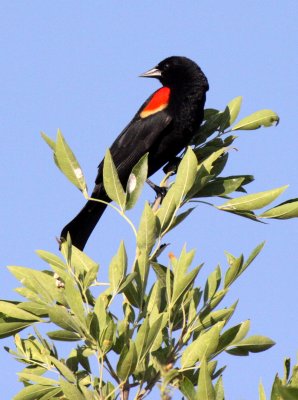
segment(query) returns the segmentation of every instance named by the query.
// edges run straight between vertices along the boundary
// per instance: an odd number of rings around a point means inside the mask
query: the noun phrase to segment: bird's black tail
[[[61,238],[66,239],[68,232],[71,238],[72,244],[81,250],[83,250],[86,243],[94,228],[101,217],[107,206],[106,204],[100,203],[93,201],[89,200],[76,217],[66,225],[63,229],[61,233]]]

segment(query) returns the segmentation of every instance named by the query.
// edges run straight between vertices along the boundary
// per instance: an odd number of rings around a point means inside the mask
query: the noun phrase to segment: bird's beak
[[[144,73],[138,76],[141,77],[157,78],[161,77],[161,71],[157,68],[155,67],[151,69]]]

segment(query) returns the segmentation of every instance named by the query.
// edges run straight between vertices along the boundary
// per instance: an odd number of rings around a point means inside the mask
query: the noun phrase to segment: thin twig
[[[123,210],[118,208],[112,204],[108,202],[98,199],[90,197],[86,197],[87,200],[98,202],[106,205],[112,208],[120,214],[128,223],[132,229],[136,238],[137,235],[137,232],[135,227],[131,220],[126,216]]]
[[[121,390],[121,400],[128,400],[129,398],[129,385],[125,384],[124,384]]]
[[[120,384],[120,380],[113,368],[113,367],[109,361],[107,357],[107,355],[104,356],[104,361],[105,361],[108,367],[109,371],[111,375],[115,380],[118,384]]]

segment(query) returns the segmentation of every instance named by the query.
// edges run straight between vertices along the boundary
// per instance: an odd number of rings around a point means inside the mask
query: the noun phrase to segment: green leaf
[[[47,251],[41,250],[36,250],[36,254],[43,260],[50,265],[53,265],[61,269],[61,270],[65,270],[66,268],[66,264],[55,254]]]
[[[153,211],[147,202],[146,202],[140,222],[140,225],[137,234],[137,245],[140,250],[144,250],[146,254],[149,254],[154,244],[159,232],[158,221]]]
[[[211,154],[220,149],[224,147],[227,147],[227,142],[229,146],[230,145],[236,137],[230,136],[224,140],[217,136],[207,142],[202,146],[198,147],[194,149],[196,155],[199,163],[208,158]],[[230,141],[226,142],[227,139],[232,137],[232,142],[230,139],[228,140]]]
[[[209,330],[203,333],[188,346],[184,351],[182,355],[181,361],[181,365],[182,369],[194,366],[196,362],[204,359],[208,360],[208,359],[216,350],[218,345],[220,332],[224,323],[220,322],[215,325]]]
[[[168,371],[163,373],[162,376],[161,392],[164,393],[167,389],[167,388],[172,381],[179,376],[179,371],[176,369],[172,369]]]
[[[280,398],[283,400],[297,400],[298,398],[298,388],[290,387],[286,386],[280,386],[279,388],[279,392],[282,397]]]
[[[200,165],[198,168],[194,184],[188,193],[184,201],[185,202],[186,202],[191,199],[199,196],[200,191],[207,185],[209,181],[213,179],[214,177],[213,175],[209,174],[204,165]]]
[[[293,368],[292,375],[290,379],[290,385],[294,387],[297,387],[298,389],[298,364],[296,364]]]
[[[282,384],[281,380],[279,378],[277,374],[275,377],[275,379],[272,388],[271,393],[270,400],[281,400],[280,398],[280,394],[279,390]]]
[[[109,318],[106,326],[100,336],[100,344],[102,352],[107,353],[112,347],[115,342],[116,336],[116,325],[113,320],[112,318]]]
[[[40,376],[44,375],[47,371],[47,368],[34,365],[29,365],[29,366],[24,368],[21,372],[23,373],[27,373],[31,375],[35,375]]]
[[[229,156],[228,149],[225,150],[227,151],[223,154],[215,161],[213,166],[211,170],[212,177],[220,175],[221,173],[224,169],[228,160]]]
[[[137,359],[138,357],[136,347],[134,342],[130,340],[129,345],[129,347],[125,346],[122,351],[117,365],[117,374],[121,380],[122,382],[126,382],[128,378],[135,369],[137,364]]]
[[[55,148],[55,154],[59,167],[65,176],[80,190],[87,195],[87,187],[83,173],[81,168],[73,153],[68,145],[65,140],[60,130],[58,130],[57,134],[57,138]]]
[[[227,178],[243,178],[242,186],[248,185],[250,183],[254,181],[254,176],[252,175],[232,175]]]
[[[25,353],[31,359],[39,361],[43,363],[45,362],[48,363],[47,356],[54,348],[50,345],[42,338],[38,340],[31,334],[28,339],[21,339],[18,334],[15,337],[15,343],[18,350],[21,355]],[[38,333],[36,329],[34,330]]]
[[[72,311],[75,316],[80,320],[80,324],[86,328],[85,311],[83,300],[80,292],[76,286],[75,287],[74,282],[72,279],[68,278],[65,281],[64,295],[68,305]]]
[[[202,166],[206,170],[208,174],[211,174],[215,163],[221,156],[223,156],[227,149],[228,148],[224,147],[216,151],[211,153],[201,164],[199,160],[199,167]]]
[[[51,304],[58,299],[60,295],[56,286],[55,279],[50,275],[44,272],[25,267],[15,266],[9,266],[8,268],[11,273],[25,286],[33,292],[39,295],[40,300],[41,300],[48,304]]]
[[[81,391],[73,384],[61,379],[60,382],[61,387],[66,398],[70,400],[86,400]]]
[[[66,330],[57,330],[55,331],[47,332],[48,337],[53,340],[62,341],[69,341],[69,342],[73,341],[77,341],[82,340],[81,336],[78,334],[77,333]]]
[[[262,221],[258,220],[257,217],[253,211],[245,211],[237,210],[225,209],[221,209],[221,211],[223,211],[231,213],[238,216],[252,220],[256,222],[262,223]]]
[[[182,382],[181,380],[179,388],[181,392],[185,397],[186,399],[191,400],[197,400],[195,389],[193,383],[185,376],[184,375]]]
[[[56,305],[55,306],[49,307],[49,316],[52,322],[64,329],[70,331],[75,332],[79,334],[83,337],[84,337],[80,324],[80,322],[76,317],[75,315],[71,315],[67,310],[65,307]]]
[[[41,132],[41,135],[42,137],[51,149],[55,152],[56,145],[55,141],[54,141],[43,132]]]
[[[101,330],[105,328],[109,320],[109,316],[107,311],[108,301],[108,300],[104,293],[103,293],[97,297],[94,308],[94,312],[98,320],[99,325]]]
[[[186,250],[186,246],[184,246],[178,259],[174,258],[176,257],[171,257],[171,262],[173,267],[174,277],[174,287],[176,283],[181,277],[184,277],[187,272],[189,267],[191,264],[193,260],[195,255],[195,251],[193,250],[192,250],[188,252]]]
[[[67,266],[56,254],[49,252],[41,250],[36,250],[37,255],[44,261],[48,264],[50,265],[54,272],[56,272],[63,281],[66,277],[67,277],[69,272]]]
[[[125,247],[123,241],[121,241],[117,254],[113,257],[109,267],[109,279],[113,293],[117,293],[120,287],[124,280],[127,268],[127,256]]]
[[[205,286],[204,293],[204,301],[206,302],[213,297],[217,290],[221,282],[221,273],[220,268],[218,265],[217,268],[209,275]]]
[[[87,290],[96,280],[99,268],[99,266],[100,265],[96,264],[89,269],[85,275],[83,282],[83,286],[84,290]]]
[[[288,381],[290,374],[291,362],[290,358],[285,358],[284,361],[284,374],[282,382],[284,384],[282,385],[286,385]],[[291,385],[294,386],[295,386],[295,382],[291,379]],[[297,372],[297,367],[296,369],[296,374]]]
[[[54,387],[35,384],[36,385],[33,385],[27,386],[20,391],[16,396],[14,396],[13,400],[37,400],[47,393],[52,392],[53,388]]]
[[[259,389],[259,400],[266,400],[266,396],[264,388],[262,382],[260,381],[258,389]]]
[[[21,380],[29,381],[46,386],[58,385],[59,383],[59,382],[52,379],[41,376],[35,374],[23,372],[22,372],[17,373],[17,374]]]
[[[139,289],[137,289],[132,279],[129,279],[129,282],[124,282],[123,285],[125,284],[125,287],[120,286],[122,287],[119,288],[119,292],[123,292],[126,296],[127,300],[131,305],[135,307],[139,307],[141,302]],[[136,278],[137,274],[135,272],[132,274],[135,274],[134,276],[131,274],[127,276],[130,277]]]
[[[216,109],[211,109],[212,108],[208,109],[204,109],[204,120],[207,120],[218,114],[220,111]]]
[[[218,322],[222,321],[226,321],[230,318],[234,311],[234,310],[231,306],[230,308],[226,308],[221,310],[217,310],[210,313],[210,312],[202,319],[200,318],[198,322],[195,325],[193,330],[196,332],[199,332],[208,328],[214,325]]]
[[[125,209],[127,210],[133,208],[139,197],[141,193],[148,174],[148,153],[146,153],[138,162],[133,168],[128,180],[127,184],[126,193],[126,200]]]
[[[174,214],[176,211],[178,204],[176,193],[174,185],[168,190],[168,191],[166,195],[163,200],[161,205],[157,212],[157,216],[160,224],[161,230],[163,232],[167,229],[170,223],[172,222]]]
[[[277,114],[271,110],[264,109],[256,112],[246,117],[241,120],[236,124],[233,126],[232,131],[239,130],[254,130],[260,128],[261,126],[268,127],[272,126],[274,123],[278,124],[279,120],[279,118]]]
[[[163,265],[160,264],[156,262],[151,262],[151,264],[153,268],[158,280],[161,282],[162,286],[166,286],[166,276],[169,270],[169,272],[171,279],[172,282],[173,278],[173,274],[171,270]]]
[[[87,272],[95,267],[98,267],[98,263],[96,262],[92,259],[85,253],[74,246],[72,246],[71,259],[71,264],[74,269],[79,272],[83,271]]]
[[[222,111],[214,110],[205,110],[206,112],[206,121],[200,128],[195,136],[192,141],[192,144],[198,145],[202,143],[211,135],[218,129],[221,124],[221,121],[223,117],[223,113]]]
[[[89,359],[90,356],[94,356],[96,354],[96,350],[91,347],[80,347],[82,348],[77,348],[77,352],[73,354],[77,354],[78,355],[77,359],[78,361],[85,370],[87,372],[90,374],[91,374]],[[88,380],[91,377],[87,377]],[[70,359],[68,357],[68,359],[66,362]],[[81,389],[83,388],[81,387],[80,387]]]
[[[173,307],[178,301],[178,300],[182,298],[185,292],[190,288],[197,276],[199,272],[203,265],[204,264],[201,264],[186,275],[177,282],[173,291],[171,302],[171,306]],[[167,289],[168,287],[168,282],[167,284]]]
[[[129,339],[130,332],[129,331],[129,327],[130,319],[128,315],[125,319],[118,321],[117,326],[117,336],[115,344],[112,350],[118,354],[120,354],[123,350],[126,345],[127,346]],[[131,311],[132,309],[133,311],[132,305],[131,307],[129,303],[128,305]]]
[[[220,336],[218,348],[221,350],[225,349],[233,344],[241,341],[247,334],[249,330],[250,326],[250,322],[251,321],[247,320],[237,325],[232,327],[227,330]]]
[[[263,248],[265,244],[265,240],[264,242],[260,243],[251,253],[246,261],[244,262],[240,272],[241,275],[254,260],[256,258]]]
[[[31,325],[34,322],[10,322],[4,321],[6,322],[0,322],[0,337],[1,339],[14,335],[18,332]]]
[[[195,299],[195,290],[193,290],[192,293],[192,297],[189,304],[188,315],[188,319],[187,317],[188,323],[188,324],[192,324],[194,321],[197,315],[197,307]],[[186,340],[188,340],[188,338],[186,335]]]
[[[2,313],[12,318],[25,321],[42,321],[41,319],[30,313],[21,309],[16,305],[8,301],[0,301],[0,313]]]
[[[209,306],[210,310],[214,309],[222,300],[228,292],[229,288],[225,288],[227,289],[222,289],[216,292],[213,297],[209,302]]]
[[[160,314],[155,321],[151,324],[149,324],[149,319],[145,318],[144,322],[143,322],[138,331],[135,342],[136,348],[138,355],[138,363],[141,363],[151,349],[157,336],[160,331],[163,319],[163,314]]]
[[[76,382],[76,378],[73,372],[61,361],[54,357],[49,355],[48,358],[51,362],[62,375],[62,376],[66,378],[69,382],[74,383]]]
[[[217,208],[221,210],[235,210],[248,211],[262,208],[264,207],[276,199],[280,195],[281,195],[288,186],[286,185],[281,187],[262,192],[247,195],[243,196],[233,199],[229,200]]]
[[[106,382],[108,383],[104,384],[102,391],[102,394],[104,398],[108,398],[110,400],[115,400],[115,395],[114,391],[115,387],[114,386],[111,382]]]
[[[225,400],[224,390],[222,378],[222,374],[217,381],[215,387],[215,391],[216,397],[215,395],[215,400]]]
[[[56,145],[55,141],[54,141],[50,138],[43,132],[41,132],[41,136],[52,150],[53,151],[53,155],[54,161],[56,165],[60,170],[61,172],[61,169],[57,161],[57,158],[55,153]]]
[[[162,233],[169,229],[174,221],[175,214],[178,210],[183,200],[191,189],[195,181],[197,173],[197,159],[195,154],[189,146],[178,167],[175,183],[171,187],[163,200],[162,204],[157,213],[157,216],[160,222],[161,230]]]
[[[294,218],[298,217],[298,199],[296,198],[295,198],[282,203],[266,211],[257,217],[262,218],[283,219],[287,219]]]
[[[26,301],[26,302],[19,303],[18,306],[19,308],[39,317],[43,316],[47,316],[47,307],[39,303],[30,301]]]
[[[175,182],[175,189],[177,193],[178,204],[191,188],[195,180],[197,171],[197,159],[191,147],[188,147],[186,152],[181,161],[178,167],[177,174]]]
[[[137,273],[135,271],[127,275],[123,282],[119,287],[118,289],[118,293],[120,293],[125,292],[125,291],[127,288],[136,277]]]
[[[229,102],[223,114],[221,124],[221,132],[222,132],[227,128],[231,126],[238,116],[241,107],[242,101],[242,96],[238,96]]]
[[[35,303],[40,305],[40,306],[44,308],[43,305],[44,303],[37,294],[30,290],[24,287],[18,287],[20,288],[15,288],[15,292],[16,292],[21,296],[22,296]],[[37,313],[36,315],[38,315]]]
[[[159,310],[160,308],[162,293],[161,295],[162,285],[161,283],[158,279],[153,285],[147,298],[146,303],[146,308],[150,318],[152,317],[152,313],[154,309],[155,309]]]
[[[203,358],[202,362],[201,362],[198,381],[197,400],[215,400],[215,391],[213,387],[211,377],[208,371],[208,366],[207,362],[205,358]]]
[[[197,194],[198,197],[202,197],[221,196],[231,193],[239,188],[242,184],[244,180],[245,179],[243,177],[235,178],[226,177],[228,178],[218,178],[206,184]]]
[[[243,256],[242,254],[239,258],[235,258],[230,264],[230,266],[225,275],[224,286],[224,288],[226,288],[230,286],[236,279],[239,275],[243,264]]]
[[[62,389],[60,387],[58,388],[52,388],[52,391],[49,392],[42,396],[39,400],[52,400],[56,398],[56,397],[60,395],[61,397],[62,393]]]
[[[234,347],[230,349],[227,350],[227,353],[234,355],[247,355],[250,353],[248,352],[256,353],[264,351],[272,347],[276,343],[267,337],[259,335],[253,335],[243,340],[239,343],[234,343]]]
[[[135,281],[136,281],[136,285],[140,300],[141,300],[144,293],[145,288],[146,288],[149,271],[150,264],[147,252],[141,251],[136,261],[135,268],[135,272],[137,273]]]
[[[160,314],[152,324],[150,324],[149,331],[147,337],[146,343],[141,356],[140,360],[141,362],[144,358],[152,348],[155,343],[155,340],[160,332],[161,327],[162,329],[163,318],[163,314]]]
[[[135,339],[135,344],[136,350],[138,354],[138,364],[142,360],[146,353],[146,345],[150,327],[149,324],[149,320],[150,319],[146,318],[145,319],[139,328]]]
[[[107,193],[109,197],[119,205],[122,210],[124,210],[126,201],[126,195],[124,191],[123,187],[120,181],[117,170],[114,163],[111,155],[110,150],[107,150],[104,160],[103,173],[104,186]]]
[[[90,385],[91,381],[91,378],[88,376],[85,377],[87,378],[83,378],[80,382],[80,390],[82,391],[84,398],[84,400],[97,400],[99,399],[98,394],[98,392],[93,390],[88,390],[86,386],[84,385]],[[110,396],[108,400],[112,400]]]

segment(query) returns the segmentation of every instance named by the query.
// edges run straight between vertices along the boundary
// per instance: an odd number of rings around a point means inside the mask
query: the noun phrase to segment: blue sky
[[[58,252],[55,239],[64,224],[75,215],[83,204],[83,197],[55,168],[48,148],[38,134],[43,131],[53,138],[59,127],[80,161],[91,190],[96,173],[96,168],[105,151],[150,93],[158,87],[158,82],[139,79],[138,75],[169,55],[184,55],[198,62],[209,79],[210,87],[206,106],[223,109],[228,101],[240,94],[244,97],[241,117],[262,108],[272,108],[282,118],[278,127],[250,132],[242,132],[236,144],[238,151],[231,154],[226,174],[250,173],[257,179],[250,186],[250,193],[290,184],[281,201],[298,195],[297,166],[297,78],[298,54],[297,1],[188,1],[135,1],[123,2],[110,0],[106,2],[86,1],[4,1],[1,5],[0,43],[2,56],[0,67],[1,191],[0,226],[1,256],[1,298],[16,298],[12,291],[18,284],[6,271],[5,265],[22,265],[40,269],[42,265],[34,253],[36,249]],[[251,334],[263,334],[273,338],[278,344],[267,352],[244,358],[225,356],[219,362],[228,364],[224,379],[227,399],[257,399],[257,386],[261,377],[267,391],[277,371],[281,373],[284,356],[290,356],[295,361],[298,348],[297,331],[297,301],[298,229],[297,220],[273,221],[266,225],[258,224],[201,205],[190,219],[169,238],[173,249],[180,250],[186,240],[188,249],[197,248],[196,262],[206,261],[201,282],[219,262],[224,266],[224,249],[238,256],[242,252],[247,255],[261,241],[266,240],[266,246],[254,264],[232,288],[225,306],[240,298],[239,306],[232,320],[234,324],[249,318],[251,322]],[[100,262],[103,274],[121,239],[131,239],[128,227],[111,211],[107,211],[89,241],[85,251]],[[16,393],[16,373],[21,367],[2,351],[0,359],[2,398],[9,399]],[[131,215],[136,222],[141,212],[141,204]],[[147,189],[142,199],[152,198],[152,193]],[[1,346],[12,343],[6,339]]]

